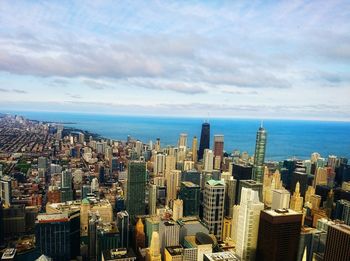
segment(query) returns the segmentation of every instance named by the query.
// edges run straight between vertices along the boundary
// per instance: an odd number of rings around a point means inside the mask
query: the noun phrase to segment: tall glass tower
[[[263,128],[262,123],[261,125],[257,132],[256,140],[256,144],[254,158],[253,179],[258,182],[263,183],[264,165],[266,148],[267,134],[266,130]]]
[[[204,151],[204,150],[209,148],[210,140],[210,124],[206,122],[202,124],[201,135],[200,140],[200,144],[198,152],[198,160],[199,160],[203,159]]]

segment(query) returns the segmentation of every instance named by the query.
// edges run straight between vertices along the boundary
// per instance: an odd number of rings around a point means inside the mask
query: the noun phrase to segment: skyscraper
[[[258,182],[263,183],[264,165],[266,148],[267,134],[266,130],[264,129],[262,125],[261,125],[257,132],[256,139],[256,144],[254,158],[253,179]]]
[[[187,145],[187,134],[185,133],[181,133],[179,139],[179,147],[185,147],[186,149]]]
[[[203,220],[207,225],[209,229],[209,232],[214,234],[218,238],[216,239],[221,239],[224,213],[225,186],[224,181],[208,180],[205,185],[204,200],[203,205],[204,203],[204,211]]]
[[[184,201],[183,202],[183,215],[186,216],[198,216],[199,214],[200,194],[200,187],[197,185],[191,182],[182,182],[179,194],[179,198]]]
[[[213,169],[213,164],[214,156],[213,151],[209,149],[205,149],[204,152],[204,170],[207,171],[212,171]]]
[[[154,166],[154,175],[164,176],[165,174],[166,157],[165,155],[161,153],[157,153],[156,157],[155,155]]]
[[[131,161],[128,165],[127,191],[126,209],[129,214],[132,220],[136,215],[143,215],[145,212],[145,197],[146,175],[146,163],[139,161]]]
[[[117,223],[118,229],[120,233],[120,237],[121,245],[122,247],[127,248],[129,247],[129,214],[126,212],[128,211],[122,211],[117,213]]]
[[[157,186],[154,184],[150,184],[149,187],[148,205],[149,209],[149,215],[151,215],[151,216],[156,214],[157,192]]]
[[[215,157],[219,156],[220,158],[220,162],[221,162],[223,158],[224,142],[224,135],[214,135],[214,155]]]
[[[197,138],[198,137],[194,136],[192,142],[192,159],[194,163],[196,163],[198,159],[197,144],[198,143]]]
[[[300,196],[300,186],[299,182],[297,182],[294,193],[293,194],[290,200],[290,208],[294,210],[295,211],[302,211],[303,203],[303,197]]]
[[[160,245],[159,234],[157,231],[155,231],[152,233],[152,237],[149,252],[149,260],[152,261],[161,261]]]
[[[145,238],[146,240],[144,229],[144,225],[141,219],[142,218],[139,218],[136,224],[135,229],[135,249],[144,248],[145,246]]]
[[[61,214],[42,214],[38,215],[36,224],[35,228],[36,232],[36,245],[38,249],[41,253],[46,255],[56,260],[67,260],[75,259],[75,257],[79,255],[80,251],[80,222],[79,211],[75,211],[70,213],[66,212]]]
[[[248,188],[242,188],[241,197],[238,218],[238,223],[236,248],[236,252],[240,258],[244,261],[255,261],[258,234],[260,213],[264,208],[264,204],[259,201],[259,197],[258,192]]]
[[[210,124],[206,122],[202,124],[201,134],[199,150],[198,151],[198,160],[203,160],[204,150],[209,148],[210,140]]]
[[[342,261],[346,261],[350,260],[350,227],[346,225],[342,224],[337,224],[333,225],[330,225],[328,228],[327,238],[326,242],[326,246],[324,256],[324,261],[335,261],[333,260]]]
[[[302,214],[296,212],[292,210],[284,209],[286,210],[267,210],[261,211],[259,226],[259,230],[257,250],[257,256],[260,261],[275,261],[279,260],[288,261],[295,261],[297,256],[300,233],[302,218]]]

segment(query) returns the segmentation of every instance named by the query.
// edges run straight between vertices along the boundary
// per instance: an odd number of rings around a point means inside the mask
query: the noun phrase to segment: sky
[[[271,118],[350,121],[350,1],[255,1],[246,1],[0,1],[0,111],[21,110],[60,111],[109,114],[214,117]]]

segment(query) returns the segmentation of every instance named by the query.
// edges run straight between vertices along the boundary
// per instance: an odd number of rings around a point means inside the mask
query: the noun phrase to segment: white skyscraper
[[[210,180],[205,183],[204,202],[204,207],[203,220],[207,225],[209,229],[209,232],[214,234],[218,239],[221,239],[224,214],[224,210],[225,188],[225,184],[223,180],[218,181],[216,180]]]
[[[209,149],[205,149],[204,152],[204,170],[207,171],[212,171],[213,169],[213,164],[214,156],[213,151]]]
[[[149,208],[149,213],[151,216],[156,214],[156,206],[157,194],[157,186],[154,184],[150,184],[149,187],[149,198],[148,202]]]
[[[259,225],[260,213],[264,208],[264,204],[259,201],[259,196],[258,192],[248,188],[243,187],[241,193],[240,207],[239,209],[238,224],[239,224],[237,232],[236,252],[240,257],[242,261],[254,261],[256,252],[258,233]]]
[[[183,217],[183,200],[179,199],[175,199],[177,200],[174,200],[173,205],[173,220],[177,221],[179,219]]]
[[[166,181],[167,187],[167,204],[173,200],[175,200],[177,197],[177,192],[180,184],[181,172],[180,170],[171,170],[169,175],[168,176]]]
[[[289,208],[290,198],[290,192],[284,189],[273,189],[272,192],[272,203],[271,208],[272,210],[284,208]]]
[[[143,143],[141,141],[137,140],[135,144],[135,150],[138,157],[140,157],[142,154],[143,147]]]
[[[165,155],[160,153],[159,153],[155,156],[154,165],[154,175],[158,175],[162,176],[165,175],[165,163],[166,163],[165,159]]]

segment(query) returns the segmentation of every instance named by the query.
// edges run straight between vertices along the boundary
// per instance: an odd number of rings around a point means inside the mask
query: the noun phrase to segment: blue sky
[[[121,1],[0,1],[0,110],[33,110],[90,112],[94,113],[199,116],[228,117],[317,119],[332,120],[350,120],[350,1],[326,1]]]

